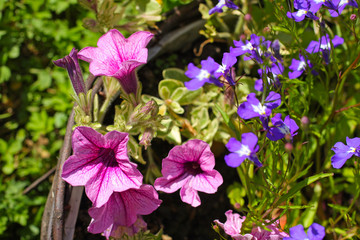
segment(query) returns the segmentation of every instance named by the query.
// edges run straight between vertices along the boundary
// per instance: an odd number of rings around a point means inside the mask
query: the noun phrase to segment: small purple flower
[[[297,22],[304,20],[305,16],[309,17],[309,18],[314,20],[318,20],[319,18],[314,15],[311,11],[311,3],[306,0],[294,0],[294,8],[298,10],[299,11],[293,12],[287,12],[287,17],[290,18],[294,19]]]
[[[330,61],[330,54],[331,46],[330,39],[328,34],[327,33],[324,37],[323,35],[319,41],[311,41],[306,50],[307,52],[311,53],[315,53],[321,51],[323,55],[323,57],[327,65]],[[344,43],[344,39],[336,35],[331,41],[334,47],[336,47]]]
[[[188,64],[188,69],[185,73],[185,75],[191,79],[190,81],[184,83],[186,88],[189,90],[196,90],[200,88],[206,83],[212,83],[220,87],[224,86],[223,85],[217,78],[213,76],[215,72],[219,69],[219,64],[216,63],[213,58],[209,57],[205,60],[202,60],[201,63],[202,68],[200,69],[197,67],[192,63]]]
[[[271,117],[271,121],[274,126],[274,127],[269,128],[269,130],[266,136],[272,141],[276,141],[283,138],[287,135],[291,136],[290,137],[291,142],[293,138],[293,136],[297,135],[297,132],[296,132],[299,128],[295,121],[291,119],[289,115],[285,117],[284,121],[280,118],[282,117],[281,113],[277,113],[272,119]]]
[[[137,165],[129,161],[127,151],[128,133],[124,133],[116,131],[112,131],[104,135],[89,127],[80,126],[75,129],[72,136],[72,141],[73,155],[66,160],[63,166],[62,178],[67,182],[73,186],[85,186],[85,192],[94,205],[94,207],[101,207],[108,201],[113,192],[121,192],[133,188],[139,188],[142,183],[143,175],[136,169]]]
[[[59,67],[65,68],[68,72],[73,88],[77,96],[80,93],[86,93],[85,90],[85,86],[81,69],[79,65],[78,58],[78,50],[74,48],[73,48],[70,53],[70,54],[61,59],[60,59],[53,61],[54,64]]]
[[[303,225],[298,225],[291,228],[290,229],[290,237],[286,237],[282,239],[284,240],[306,240],[304,239],[313,240],[322,240],[325,236],[325,227],[321,226],[320,224],[314,223],[309,227],[309,228],[306,235]]]
[[[354,0],[328,0],[323,4],[328,7],[329,12],[332,17],[336,17],[340,15],[347,5],[352,6],[356,8],[358,8],[358,5],[356,1]]]
[[[225,6],[232,9],[238,9],[238,6],[233,3],[233,1],[229,0],[219,0],[219,1],[215,7],[209,10],[209,15],[210,15],[216,12],[221,12],[219,13],[223,12],[223,9],[221,9]]]
[[[346,140],[347,145],[346,145],[341,142],[337,142],[332,149],[335,153],[331,158],[332,165],[333,167],[338,169],[342,167],[348,159],[349,159],[354,155],[358,157],[360,157],[360,138],[355,138],[351,139],[347,137]]]
[[[279,240],[284,238],[285,237],[289,237],[289,235],[278,228],[278,226],[279,224],[277,220],[276,222],[269,225],[266,225],[266,228],[272,230],[270,231],[269,231],[259,226],[255,226],[252,228],[251,235],[252,235],[254,240]]]
[[[240,142],[234,138],[230,138],[229,142],[226,145],[227,148],[231,153],[225,156],[225,161],[228,166],[233,167],[237,167],[246,159],[248,159],[252,161],[258,167],[262,167],[262,163],[257,158],[256,154],[259,150],[259,145],[257,145],[258,140],[257,136],[253,133],[249,132],[250,133],[246,133],[242,134],[241,139],[242,137],[241,142]]]
[[[232,210],[225,211],[226,219],[225,223],[221,223],[218,219],[214,220],[215,223],[222,228],[223,228],[225,233],[229,235],[235,240],[239,240],[252,239],[252,238],[251,234],[247,234],[243,235],[239,234],[241,233],[242,224],[245,220],[246,218],[245,216],[241,217],[238,213],[232,213]]]
[[[301,76],[306,69],[307,65],[308,64],[311,69],[312,67],[312,65],[310,61],[311,60],[307,60],[307,63],[303,55],[299,54],[299,59],[301,60],[293,59],[292,60],[291,64],[289,67],[290,70],[292,70],[292,72],[289,72],[289,78],[292,79],[299,78],[297,77]]]
[[[201,202],[197,191],[199,191],[211,194],[216,192],[218,187],[223,183],[223,179],[220,173],[214,169],[215,163],[215,159],[213,154],[210,149],[210,147],[206,142],[197,139],[193,139],[180,146],[176,146],[172,149],[170,151],[168,155],[162,162],[162,171],[163,177],[157,178],[155,181],[154,186],[156,190],[168,193],[172,193],[181,188],[180,193],[182,201],[189,204],[194,207],[200,206]]]
[[[279,62],[271,64],[271,67],[266,67],[266,76],[268,83],[268,84],[273,86],[277,89],[281,87],[281,83],[280,83],[278,75],[280,75],[283,73],[284,69],[283,65]],[[258,72],[261,78],[255,81],[255,87],[254,85],[255,90],[263,92],[263,82],[262,78],[263,74],[263,70],[259,68]]]
[[[257,98],[256,99],[255,93],[250,93],[247,97],[247,101],[242,103],[239,107],[237,112],[240,117],[244,119],[250,119],[256,117],[264,118],[270,116],[271,112],[271,110],[277,107],[281,104],[281,95],[272,91],[271,91],[265,101],[264,105],[263,106]]]
[[[222,60],[222,65],[217,64],[218,66],[214,73],[214,76],[217,78],[222,77],[223,75],[230,85],[235,85],[235,82],[233,78],[232,77],[231,71],[230,71],[232,67],[237,61],[237,59],[233,54],[229,53],[224,53]]]
[[[147,62],[148,52],[146,46],[153,36],[152,32],[140,31],[133,34],[127,39],[116,29],[112,29],[102,36],[99,39],[97,43],[98,47],[87,47],[81,50],[78,54],[79,58],[90,63],[89,71],[95,76],[102,76],[102,75],[114,77],[118,79],[122,87],[126,93],[134,93],[136,96],[138,85],[135,72],[137,67]]]
[[[131,189],[121,192],[114,192],[106,203],[99,208],[93,207],[89,209],[89,215],[93,218],[88,228],[88,231],[95,234],[105,232],[106,237],[118,235],[119,233],[115,234],[119,227],[137,227],[133,226],[139,218],[140,215],[148,215],[157,209],[160,205],[162,201],[158,199],[158,194],[152,186],[144,184],[138,189]]]

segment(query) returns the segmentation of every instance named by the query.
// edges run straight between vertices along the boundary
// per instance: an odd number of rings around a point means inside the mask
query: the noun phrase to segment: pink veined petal
[[[99,133],[95,130],[89,127],[85,127],[81,126],[74,129],[72,136],[72,148],[75,155],[80,156],[83,158],[92,158],[96,157],[97,153],[98,150],[102,147],[104,143],[104,139],[102,134]]]
[[[195,190],[207,193],[215,193],[220,185],[223,183],[223,179],[221,175],[218,171],[214,170],[210,171],[198,174],[190,179],[188,185]]]
[[[170,178],[161,177],[156,179],[154,183],[154,186],[157,191],[162,191],[168,193],[172,193],[176,191],[186,184],[189,180],[191,177],[191,176],[187,174],[183,174],[179,176],[175,177],[177,178],[168,177]]]
[[[133,54],[130,59],[136,59],[141,62],[145,62],[147,61],[148,51],[145,47],[146,47],[150,40],[152,39],[153,35],[152,33],[144,31],[141,31],[134,33],[128,38],[128,42],[131,42],[130,46],[126,46],[128,47],[127,51],[134,53]]]
[[[126,147],[129,137],[128,138],[128,133],[115,131],[110,131],[112,132],[108,132],[104,137],[104,143],[103,147],[105,148],[109,148],[114,149],[115,152],[121,151],[121,154],[125,154],[123,155],[126,156],[127,159],[127,147]]]
[[[117,71],[110,75],[118,79],[122,79],[124,78],[137,68],[137,67],[146,63],[146,61],[142,62],[135,60],[126,60],[128,61],[121,62]]]
[[[129,163],[122,163],[120,166],[116,167],[99,168],[99,170],[97,174],[89,180],[85,186],[85,191],[87,195],[92,202],[95,207],[100,207],[106,203],[113,192],[121,192],[131,188],[138,188],[141,186],[143,177],[140,172],[136,168],[136,164],[128,162]]]
[[[201,165],[200,166],[203,171],[211,170],[214,168],[215,164],[215,159],[213,154],[210,149],[210,146],[205,142],[201,140],[197,139],[192,139],[194,140],[190,140],[181,146],[181,150],[179,149],[182,153],[179,157],[185,159],[183,160],[188,162],[192,161],[197,162]]]
[[[193,189],[186,184],[181,188],[180,192],[180,196],[182,201],[189,204],[194,207],[201,205],[201,201],[197,191]]]

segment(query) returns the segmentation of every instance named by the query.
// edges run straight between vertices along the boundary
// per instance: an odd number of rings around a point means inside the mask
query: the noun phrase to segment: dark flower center
[[[186,172],[190,174],[190,175],[194,175],[194,176],[203,172],[201,168],[199,163],[197,162],[186,162],[184,165]]]
[[[118,163],[116,157],[115,157],[116,155],[113,149],[109,148],[100,148],[99,153],[99,157],[103,158],[102,159],[103,164],[107,167],[117,167],[118,165]]]

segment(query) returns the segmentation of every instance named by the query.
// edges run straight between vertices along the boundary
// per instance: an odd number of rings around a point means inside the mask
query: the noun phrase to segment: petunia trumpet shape
[[[253,236],[252,240],[279,240],[284,238],[285,237],[289,237],[289,235],[278,228],[279,223],[278,224],[278,221],[266,226],[266,228],[272,231],[269,231],[259,226],[254,226],[251,232],[252,237]]]
[[[215,159],[213,154],[210,149],[210,147],[206,142],[197,139],[193,139],[180,146],[176,146],[172,149],[170,151],[168,155],[162,162],[162,171],[163,177],[157,178],[155,181],[154,186],[156,190],[168,193],[172,193],[181,188],[180,195],[182,201],[189,204],[194,207],[198,207],[201,203],[198,191],[211,194],[216,192],[218,187],[223,183],[223,179],[220,173],[213,169],[215,165]]]
[[[128,134],[116,131],[113,131],[103,135],[91,128],[82,126],[75,128],[72,137],[72,141],[73,155],[67,159],[63,166],[62,178],[67,182],[73,186],[85,186],[85,191],[88,197],[93,203],[93,207],[101,207],[108,201],[113,192],[120,192],[125,191],[131,188],[138,188],[141,186],[143,177],[137,168],[136,164],[130,162],[127,153]]]
[[[346,140],[347,145],[346,145],[341,142],[337,142],[332,149],[335,153],[336,154],[331,157],[332,166],[335,168],[340,168],[344,165],[346,161],[352,157],[354,155],[358,157],[360,157],[360,138],[355,138],[351,139],[347,137]]]
[[[231,153],[225,156],[225,161],[228,166],[233,167],[237,167],[246,159],[248,159],[252,161],[256,166],[261,167],[262,163],[257,159],[256,153],[259,149],[259,145],[257,145],[258,140],[257,136],[253,133],[249,132],[250,133],[246,133],[242,134],[241,139],[242,137],[241,142],[232,137],[226,145],[226,146]]]
[[[88,231],[95,234],[104,232],[104,234],[108,239],[109,236],[118,237],[125,232],[134,234],[138,230],[143,227],[145,223],[140,216],[149,214],[156,210],[160,205],[162,201],[158,199],[158,195],[154,188],[150,185],[143,184],[139,189],[131,189],[121,192],[114,192],[111,196],[106,204],[99,208],[93,207],[89,209],[89,215],[93,218],[88,228]]]
[[[313,240],[322,240],[325,236],[325,228],[319,224],[315,223],[313,223],[309,228],[306,235],[303,225],[298,225],[291,228],[290,229],[290,237],[286,237],[282,239],[284,240],[306,240],[304,239]]]
[[[238,213],[232,213],[232,209],[225,212],[225,214],[227,219],[225,223],[221,223],[218,219],[214,220],[215,223],[222,228],[223,228],[225,233],[229,235],[235,240],[239,240],[252,239],[252,235],[250,234],[241,235],[240,233],[241,233],[242,224],[245,220],[246,218],[245,216],[241,217]]]
[[[148,52],[146,46],[153,36],[152,32],[140,31],[133,34],[127,39],[116,29],[112,29],[98,39],[97,46],[99,47],[87,47],[81,50],[78,54],[79,58],[90,63],[89,71],[95,76],[101,76],[103,75],[117,78],[125,92],[128,94],[132,93],[136,94],[138,86],[135,71],[137,67],[147,62]]]

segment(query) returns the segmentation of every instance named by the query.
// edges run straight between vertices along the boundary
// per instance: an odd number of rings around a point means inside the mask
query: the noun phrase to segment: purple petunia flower
[[[118,79],[122,87],[127,94],[134,93],[136,96],[138,85],[135,72],[137,67],[147,62],[148,52],[146,46],[153,36],[152,32],[140,31],[133,34],[127,39],[116,29],[112,29],[98,39],[97,46],[99,47],[87,47],[81,50],[78,54],[79,58],[90,63],[89,71],[95,76],[102,76],[102,75],[114,77]]]
[[[307,52],[311,53],[315,53],[321,51],[326,64],[329,64],[330,60],[330,54],[331,46],[330,39],[328,34],[327,33],[324,37],[323,35],[319,41],[311,41],[306,50]],[[344,39],[336,35],[331,41],[334,47],[336,47],[344,43]]]
[[[181,188],[180,192],[181,200],[195,207],[199,206],[201,203],[198,191],[208,193],[215,193],[218,187],[223,183],[223,179],[220,173],[213,169],[215,165],[215,159],[213,153],[212,153],[208,144],[202,140],[194,139],[195,140],[190,140],[183,145],[177,146],[170,150],[169,154],[162,162],[162,171],[163,177],[157,178],[155,181],[154,186],[156,190],[168,193],[172,193]]]
[[[74,48],[73,48],[68,56],[65,56],[64,58],[53,61],[53,62],[56,66],[61,67],[67,69],[73,88],[77,96],[81,92],[85,94],[85,86],[81,69],[79,65],[78,58],[78,50]]]
[[[192,63],[188,64],[188,69],[185,73],[185,75],[191,79],[190,81],[184,83],[186,88],[189,90],[196,90],[200,88],[206,83],[212,83],[220,87],[224,86],[223,85],[217,78],[213,76],[215,72],[219,69],[219,64],[216,63],[213,58],[209,57],[205,60],[202,60],[201,63],[202,68],[200,69],[197,67]]]
[[[303,225],[298,225],[291,228],[290,229],[290,237],[286,237],[282,239],[284,240],[306,240],[304,239],[313,240],[322,240],[325,236],[325,227],[321,226],[320,224],[314,223],[309,227],[309,228],[306,235]]]
[[[287,17],[290,18],[294,19],[297,22],[304,20],[305,16],[309,17],[309,18],[314,20],[318,20],[319,18],[314,15],[312,11],[316,10],[313,8],[311,8],[311,5],[309,1],[305,0],[294,0],[294,8],[298,10],[299,11],[293,12],[287,12]]]
[[[283,138],[287,135],[291,136],[290,137],[291,142],[293,138],[293,136],[297,135],[297,132],[296,132],[299,128],[295,121],[291,119],[289,115],[285,117],[284,121],[280,118],[282,117],[281,113],[277,113],[272,119],[271,117],[271,121],[274,126],[274,127],[269,128],[269,130],[266,136],[272,141],[276,141]]]
[[[358,8],[358,5],[356,1],[354,0],[328,0],[326,1],[325,1],[324,5],[328,7],[329,12],[332,17],[336,17],[340,15],[347,5],[352,6],[356,8]]]
[[[271,67],[266,67],[266,76],[268,83],[268,84],[273,86],[277,89],[281,87],[281,83],[280,83],[278,75],[280,75],[283,73],[284,69],[283,65],[279,62],[271,64]],[[263,82],[262,78],[263,74],[263,70],[259,68],[258,72],[261,78],[255,81],[255,85],[254,86],[255,90],[263,92]]]
[[[133,188],[138,188],[141,186],[143,177],[137,168],[136,164],[130,162],[127,153],[128,133],[124,133],[116,131],[111,131],[104,136],[93,129],[89,127],[81,127],[75,128],[72,137],[72,141],[73,155],[67,159],[63,166],[62,178],[67,182],[73,186],[85,186],[85,192],[94,205],[94,207],[101,207],[108,201],[113,192],[121,192]]]
[[[279,240],[284,238],[285,237],[289,237],[289,235],[278,228],[279,222],[277,221],[269,225],[266,225],[266,228],[272,230],[270,231],[269,231],[259,226],[255,226],[252,228],[251,235],[253,236],[252,240]]]
[[[241,142],[240,142],[234,138],[230,138],[229,142],[226,145],[227,148],[231,153],[225,156],[225,161],[228,166],[232,167],[236,167],[240,166],[242,162],[246,159],[248,159],[252,161],[256,166],[261,167],[262,167],[262,163],[257,159],[256,153],[259,149],[259,145],[257,145],[258,140],[257,136],[253,133],[249,132],[250,133],[246,133],[242,134],[241,139],[242,137]]]
[[[270,116],[271,112],[271,110],[277,107],[281,104],[281,95],[272,91],[271,91],[265,101],[264,105],[263,106],[257,98],[256,99],[255,93],[250,93],[247,97],[247,101],[242,103],[239,107],[237,112],[240,117],[244,119],[250,119],[256,117],[264,118]]]
[[[225,6],[232,9],[238,9],[238,6],[233,3],[233,1],[229,0],[219,0],[219,1],[216,6],[209,10],[209,15],[210,15],[216,12],[221,12],[219,13],[223,12],[223,9],[221,9]]]
[[[336,154],[331,157],[332,166],[337,169],[342,167],[348,159],[349,159],[354,155],[358,157],[360,157],[360,138],[355,138],[351,139],[347,137],[346,140],[347,145],[346,145],[341,142],[337,142],[332,149],[335,153]]]
[[[292,60],[291,64],[289,67],[290,70],[292,70],[292,72],[289,72],[288,77],[289,75],[289,79],[293,79],[297,78],[302,75],[302,74],[306,69],[307,65],[311,68],[312,68],[312,64],[311,64],[310,60],[307,60],[307,63],[303,55],[299,54],[299,59],[301,60],[293,59]]]
[[[158,199],[158,195],[153,186],[144,184],[138,189],[131,189],[121,192],[114,192],[109,199],[106,204],[98,208],[94,207],[89,209],[89,214],[92,218],[91,222],[88,228],[88,231],[95,234],[104,232],[107,239],[111,236],[116,237],[122,237],[115,235],[120,235],[121,231],[117,228],[130,228],[128,230],[135,230],[140,228],[144,225],[140,215],[148,215],[157,209],[160,205],[162,201]],[[138,224],[134,226],[134,225],[138,220]]]
[[[241,235],[240,233],[241,233],[242,224],[245,220],[246,218],[245,216],[241,217],[238,213],[232,213],[232,210],[225,211],[226,219],[225,223],[221,223],[218,219],[214,220],[215,223],[222,228],[223,228],[225,233],[229,235],[235,240],[239,240],[252,239],[252,235],[250,234]]]

